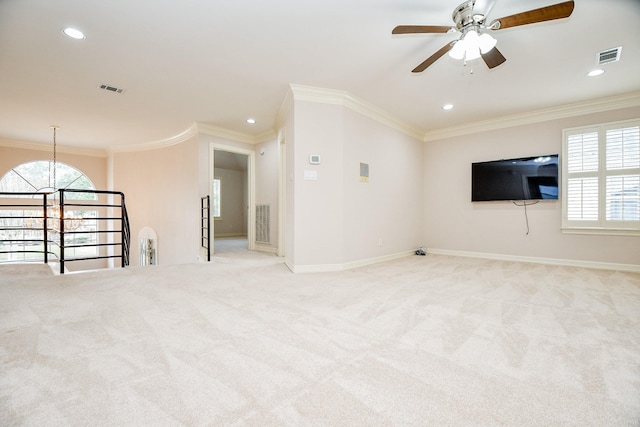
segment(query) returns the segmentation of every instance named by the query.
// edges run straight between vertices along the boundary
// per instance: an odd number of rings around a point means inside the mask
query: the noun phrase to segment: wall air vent
[[[256,205],[256,235],[255,239],[256,243],[270,243],[270,205],[266,204]]]
[[[618,61],[620,60],[622,46],[614,48],[605,50],[598,53],[597,60],[598,65],[600,65]]]
[[[103,90],[112,92],[120,94],[122,94],[125,90],[106,84],[100,84],[98,87],[98,88]]]

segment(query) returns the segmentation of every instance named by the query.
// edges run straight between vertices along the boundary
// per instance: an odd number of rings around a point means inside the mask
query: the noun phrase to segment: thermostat
[[[312,164],[320,164],[320,155],[310,155],[309,159],[309,163]]]

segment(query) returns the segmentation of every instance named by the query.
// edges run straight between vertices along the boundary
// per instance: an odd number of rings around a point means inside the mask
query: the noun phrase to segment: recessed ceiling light
[[[85,38],[85,35],[79,30],[74,28],[68,27],[62,30],[63,33],[67,36],[71,38],[80,40]]]
[[[256,122],[256,120],[252,118],[250,118],[245,121],[249,124],[255,124]]]
[[[454,108],[453,104],[446,104],[442,106],[442,109],[445,110],[450,110]]]
[[[587,76],[592,77],[600,75],[604,73],[604,70],[600,69],[595,69],[591,71],[587,74]]]

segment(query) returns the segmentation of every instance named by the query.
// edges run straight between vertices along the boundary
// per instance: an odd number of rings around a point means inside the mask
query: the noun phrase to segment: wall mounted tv
[[[558,200],[558,154],[532,157],[497,160],[484,162],[472,163],[472,201],[509,201],[532,200]]]

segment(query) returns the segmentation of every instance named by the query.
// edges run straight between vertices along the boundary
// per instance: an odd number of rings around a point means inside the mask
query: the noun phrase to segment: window
[[[54,174],[52,161],[34,161],[16,166],[4,175],[0,180],[0,192],[50,192],[54,190],[54,186],[58,188],[70,188],[95,190],[94,186],[87,176],[77,169],[59,162],[56,163],[56,169]],[[42,244],[39,240],[43,240],[42,231],[24,229],[23,219],[39,215],[36,209],[5,209],[0,212],[0,217],[6,217],[0,220],[0,238],[2,251],[13,252],[8,254],[0,254],[0,261],[19,261],[42,260]],[[65,244],[72,245],[98,244],[97,228],[97,210],[67,210],[66,213],[83,218],[78,231],[92,232],[65,236]],[[76,248],[65,248],[66,257],[96,256],[98,251],[96,245]],[[65,200],[69,199],[96,200],[95,194],[81,193],[72,193],[65,196]],[[58,253],[59,249],[55,245],[49,249],[54,253]],[[31,249],[36,249],[33,253],[23,253],[18,251],[27,251]],[[18,198],[31,196],[15,196]]]
[[[616,234],[640,234],[640,119],[567,130],[563,131],[563,227],[564,231]]]
[[[216,220],[221,218],[221,182],[220,178],[214,178],[213,183],[213,216]]]

